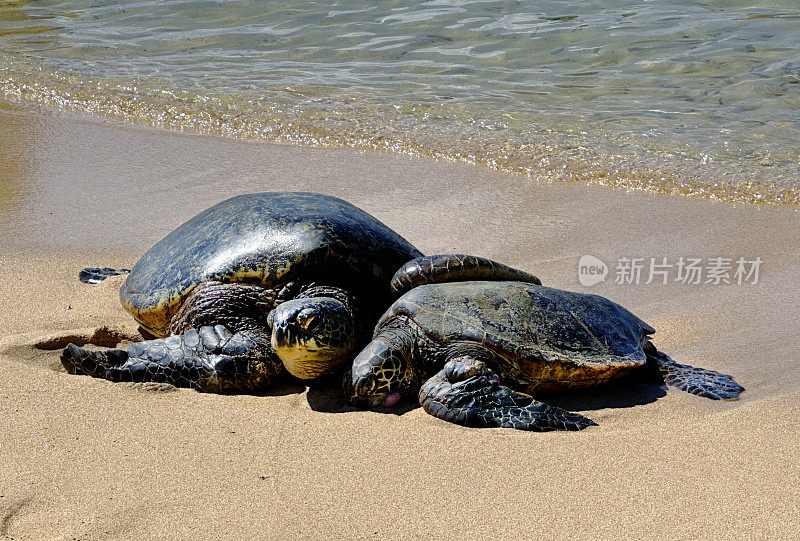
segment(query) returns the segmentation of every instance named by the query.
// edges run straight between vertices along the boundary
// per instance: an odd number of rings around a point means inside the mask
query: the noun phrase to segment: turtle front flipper
[[[188,330],[183,334],[131,344],[128,350],[88,351],[71,343],[62,353],[61,360],[68,372],[75,374],[85,374],[114,381],[151,382],[165,382],[180,387],[191,387],[200,391],[221,393],[258,390],[268,385],[283,365],[270,348],[269,335],[256,331],[241,331],[234,334],[221,324]]]
[[[663,377],[666,384],[692,394],[715,400],[736,400],[745,389],[734,380],[731,376],[710,370],[677,363],[667,355],[656,350],[652,343],[645,347],[648,360],[656,366]]]
[[[499,427],[535,431],[566,430],[579,430],[597,424],[586,417],[534,400],[531,396],[517,392],[500,384],[499,379],[483,362],[470,357],[458,357],[448,361],[443,369],[424,383],[419,394],[420,403],[425,411],[438,418],[461,425],[473,427]]]
[[[449,282],[464,281],[515,281],[531,283],[541,285],[541,281],[534,275],[482,257],[459,254],[441,254],[416,258],[404,264],[394,275],[391,281],[392,291],[398,294],[404,293],[420,285]]]
[[[127,274],[131,272],[131,270],[126,268],[120,269],[116,269],[108,267],[102,268],[91,267],[82,269],[79,273],[79,281],[90,284],[97,284],[109,277],[123,274]]]

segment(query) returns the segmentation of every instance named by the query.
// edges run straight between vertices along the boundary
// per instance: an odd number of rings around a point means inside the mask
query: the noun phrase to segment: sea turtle
[[[366,212],[338,198],[320,194],[275,192],[243,195],[227,199],[192,218],[154,245],[135,265],[119,292],[122,303],[152,339],[132,344],[127,350],[88,351],[71,343],[60,356],[67,371],[120,381],[163,381],[208,392],[235,392],[259,390],[269,384],[283,366],[296,377],[309,379],[333,372],[347,362],[369,339],[369,331],[378,316],[400,292],[419,283],[486,274],[501,279],[509,273],[530,281],[536,277],[484,259],[456,255],[424,256],[406,240]],[[113,268],[85,269],[80,278],[94,282],[116,272]],[[389,287],[390,277],[397,271],[394,294]]]
[[[735,399],[743,389],[730,376],[677,363],[655,348],[649,338],[655,329],[622,307],[601,296],[559,290],[530,283],[477,281],[424,285],[407,292],[393,304],[378,322],[372,341],[356,358],[345,382],[352,404],[363,407],[392,406],[404,395],[416,392],[424,409],[436,417],[467,426],[510,427],[527,430],[580,429],[596,424],[586,417],[539,402],[527,394],[585,388],[608,382],[647,366],[658,370],[667,384],[710,399]]]

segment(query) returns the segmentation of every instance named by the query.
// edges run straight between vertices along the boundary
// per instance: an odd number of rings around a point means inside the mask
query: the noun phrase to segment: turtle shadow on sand
[[[666,384],[654,377],[633,377],[594,388],[577,391],[544,393],[537,394],[541,399],[554,406],[573,411],[592,411],[613,408],[627,408],[652,403],[667,395]],[[334,382],[320,383],[308,387],[307,398],[311,410],[327,413],[349,413],[363,410],[349,404],[342,388]],[[371,411],[400,416],[421,407],[416,399],[405,399],[391,407],[375,407]]]
[[[652,377],[632,378],[612,382],[605,385],[587,389],[559,393],[555,392],[537,394],[537,397],[553,406],[572,411],[590,411],[611,408],[627,408],[652,403],[667,395],[667,387],[664,382]]]
[[[656,375],[640,373],[593,388],[562,392],[538,393],[537,396],[554,406],[574,411],[591,411],[612,408],[627,408],[652,403],[667,395],[667,387],[663,380]],[[363,410],[349,404],[343,388],[336,376],[318,379],[308,387],[307,399],[311,410],[328,413],[349,413]],[[372,411],[399,416],[421,407],[417,400],[408,398],[391,407],[374,407]],[[292,383],[287,382],[287,386],[291,384],[298,388],[308,383],[295,379]],[[269,395],[276,394],[270,391]]]
[[[308,386],[306,395],[308,403],[312,410],[320,412],[331,413],[344,413],[358,410],[350,405],[347,400],[342,385],[342,374],[334,374],[324,377],[318,378],[312,381],[303,382]]]
[[[279,374],[270,386],[255,392],[241,391],[227,394],[235,394],[252,395],[266,397],[274,397],[301,394],[306,391],[306,384],[297,378],[294,377],[285,372]]]
[[[342,385],[341,374],[315,380],[309,384],[306,397],[309,405],[313,411],[328,413],[347,413],[358,412],[363,410],[349,404]],[[377,408],[373,411],[399,416],[420,407],[419,403],[414,400],[405,400],[392,407]]]

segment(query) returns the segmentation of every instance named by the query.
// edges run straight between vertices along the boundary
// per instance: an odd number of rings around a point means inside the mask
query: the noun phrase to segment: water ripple
[[[800,179],[800,42],[797,38],[797,13],[778,1],[711,0],[701,3],[686,0],[553,1],[432,0],[282,2],[177,0],[162,1],[64,0],[0,1],[0,85],[8,95],[175,128],[306,143],[381,148],[467,161],[546,178],[582,181],[735,200],[795,202]]]

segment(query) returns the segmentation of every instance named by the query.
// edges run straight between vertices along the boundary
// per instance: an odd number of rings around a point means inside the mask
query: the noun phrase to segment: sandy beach
[[[385,154],[276,145],[162,131],[0,103],[0,358],[0,537],[19,539],[265,538],[270,539],[530,539],[794,539],[800,526],[800,360],[795,342],[798,333],[800,213],[796,207],[733,205],[697,199],[537,181],[457,164]],[[715,402],[642,382],[550,401],[593,418],[599,425],[577,433],[527,433],[502,429],[467,429],[434,419],[417,407],[391,414],[347,409],[335,389],[281,385],[265,396],[217,396],[161,385],[118,384],[64,373],[57,356],[68,340],[107,345],[136,338],[136,325],[118,302],[119,278],[94,287],[78,282],[76,273],[85,266],[130,266],[157,240],[197,212],[234,194],[278,190],[318,191],[344,198],[379,218],[426,253],[465,252],[490,257],[537,274],[546,285],[609,296],[658,329],[653,343],[679,361],[732,374],[747,390],[737,402]],[[615,284],[613,267],[622,258],[762,258],[758,283],[708,284]],[[607,280],[588,289],[578,281],[578,260],[590,253],[612,268]]]

